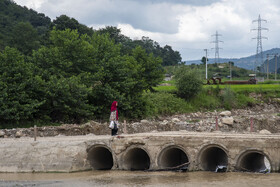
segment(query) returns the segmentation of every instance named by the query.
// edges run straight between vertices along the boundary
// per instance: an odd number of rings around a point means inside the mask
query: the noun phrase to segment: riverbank
[[[175,165],[179,165],[189,161],[188,171],[198,171],[202,170],[211,171],[215,171],[211,164],[220,162],[227,165],[227,171],[243,170],[242,168],[249,167],[247,170],[251,170],[255,172],[259,172],[260,168],[252,168],[246,165],[250,156],[250,162],[254,161],[261,164],[261,168],[266,167],[263,162],[266,156],[271,165],[269,170],[275,172],[279,172],[279,140],[280,136],[277,134],[269,134],[249,133],[245,134],[214,132],[207,133],[203,132],[169,131],[170,132],[154,133],[124,134],[115,137],[103,135],[97,136],[92,134],[83,136],[67,136],[41,137],[34,141],[34,139],[29,137],[15,138],[5,138],[1,140],[0,149],[0,172],[73,172],[89,170],[93,169],[98,170],[110,169],[115,170],[131,170],[135,167],[139,170],[149,170],[154,171]],[[217,158],[217,161],[213,161],[212,158]],[[177,159],[183,157],[183,160]],[[138,158],[140,153],[142,156]]]
[[[176,131],[183,130],[194,132],[210,132],[218,130],[222,132],[241,133],[255,132],[256,133],[280,133],[280,109],[279,104],[276,103],[272,104],[261,103],[252,107],[241,109],[236,109],[229,111],[209,111],[167,116],[160,116],[152,118],[139,120],[140,121],[120,121],[121,125],[119,132],[123,133],[124,131],[128,134],[151,132]],[[60,126],[53,126],[37,127],[37,137],[62,136],[72,136],[92,134],[97,135],[110,135],[109,122],[88,121],[90,122],[83,124],[63,124]],[[7,138],[34,137],[34,127],[30,128],[25,128],[3,129],[0,130],[0,138]]]

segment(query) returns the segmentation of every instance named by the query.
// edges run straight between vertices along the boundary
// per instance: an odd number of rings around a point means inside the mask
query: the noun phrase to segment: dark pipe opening
[[[107,148],[103,147],[96,147],[91,149],[90,149],[88,153],[88,159],[90,163],[90,164],[94,170],[110,170],[113,166],[113,159],[112,154]]]
[[[267,170],[270,170],[270,164],[268,160],[265,155],[262,154],[257,152],[250,152],[242,157],[239,164],[239,170],[243,171],[254,172],[270,172]]]
[[[125,156],[124,160],[125,168],[129,170],[145,170],[149,169],[150,165],[150,159],[148,155],[143,149],[139,148],[134,148],[130,150],[129,150]]]
[[[163,151],[159,159],[159,163],[158,163],[160,167],[164,169],[164,168],[168,168],[180,166],[180,165],[185,164],[189,162],[189,160],[185,152],[178,148],[171,148]]]
[[[225,152],[225,151],[218,147],[211,147],[204,150],[201,156],[201,160],[200,160],[202,168],[206,171],[214,171],[219,172],[217,171],[224,172],[225,172],[227,168],[228,162],[228,158],[226,153]]]

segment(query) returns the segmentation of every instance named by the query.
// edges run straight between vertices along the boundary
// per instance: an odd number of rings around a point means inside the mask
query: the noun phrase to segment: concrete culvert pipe
[[[218,147],[209,147],[203,151],[200,158],[200,162],[203,169],[203,170],[207,171],[224,172],[227,170],[228,161],[228,157],[224,150]]]
[[[241,171],[254,172],[259,172],[263,173],[270,172],[271,167],[268,159],[264,154],[257,152],[251,152],[243,155],[241,158],[238,165],[238,169]]]
[[[143,149],[139,148],[134,148],[130,150],[126,153],[126,154],[124,158],[124,169],[131,170],[145,170],[149,169],[150,165],[150,159],[147,153]]]
[[[101,147],[94,147],[89,150],[88,155],[88,159],[90,163],[90,164],[94,170],[110,170],[113,166],[113,159],[112,154],[109,149],[108,149],[104,147],[100,146]]]
[[[178,148],[172,147],[174,148],[167,148],[162,151],[158,159],[158,164],[160,168],[165,169],[175,168],[182,165],[187,164],[186,166],[188,166],[189,160],[185,152],[179,148]],[[179,167],[178,169],[180,169]]]

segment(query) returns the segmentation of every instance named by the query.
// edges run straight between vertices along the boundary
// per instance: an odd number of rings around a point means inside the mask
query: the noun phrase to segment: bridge
[[[223,133],[219,132],[203,133],[180,131],[169,131],[171,132],[131,134],[116,136],[117,137],[88,135],[82,136],[62,136],[38,138],[36,142],[31,138],[12,139],[8,138],[1,139],[0,150],[0,172],[71,172],[95,169],[93,170],[146,170],[151,171],[177,169],[183,169],[189,171],[216,171],[220,169],[228,171],[265,172],[269,171],[274,172],[280,172],[280,134],[258,134],[254,133],[242,134]]]

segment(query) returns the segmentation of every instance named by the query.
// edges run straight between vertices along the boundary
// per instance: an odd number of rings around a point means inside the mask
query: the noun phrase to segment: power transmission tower
[[[262,36],[261,31],[264,30],[268,30],[267,28],[263,28],[261,25],[262,21],[263,22],[267,23],[267,20],[261,19],[260,15],[259,14],[258,20],[253,20],[252,23],[258,22],[258,27],[254,29],[250,29],[252,30],[256,30],[258,31],[257,36],[257,37],[251,39],[257,39],[257,43],[256,56],[254,66],[254,71],[256,75],[256,67],[261,64],[263,63],[263,58],[262,43],[262,39],[269,39],[266,37]]]
[[[216,33],[217,34],[211,35],[215,37],[215,41],[210,42],[213,43],[215,43],[215,48],[211,48],[214,49],[215,49],[215,63],[219,63],[219,49],[223,49],[221,48],[219,48],[219,42],[224,42],[219,40],[219,36],[223,36],[217,33],[219,32],[217,30]]]

